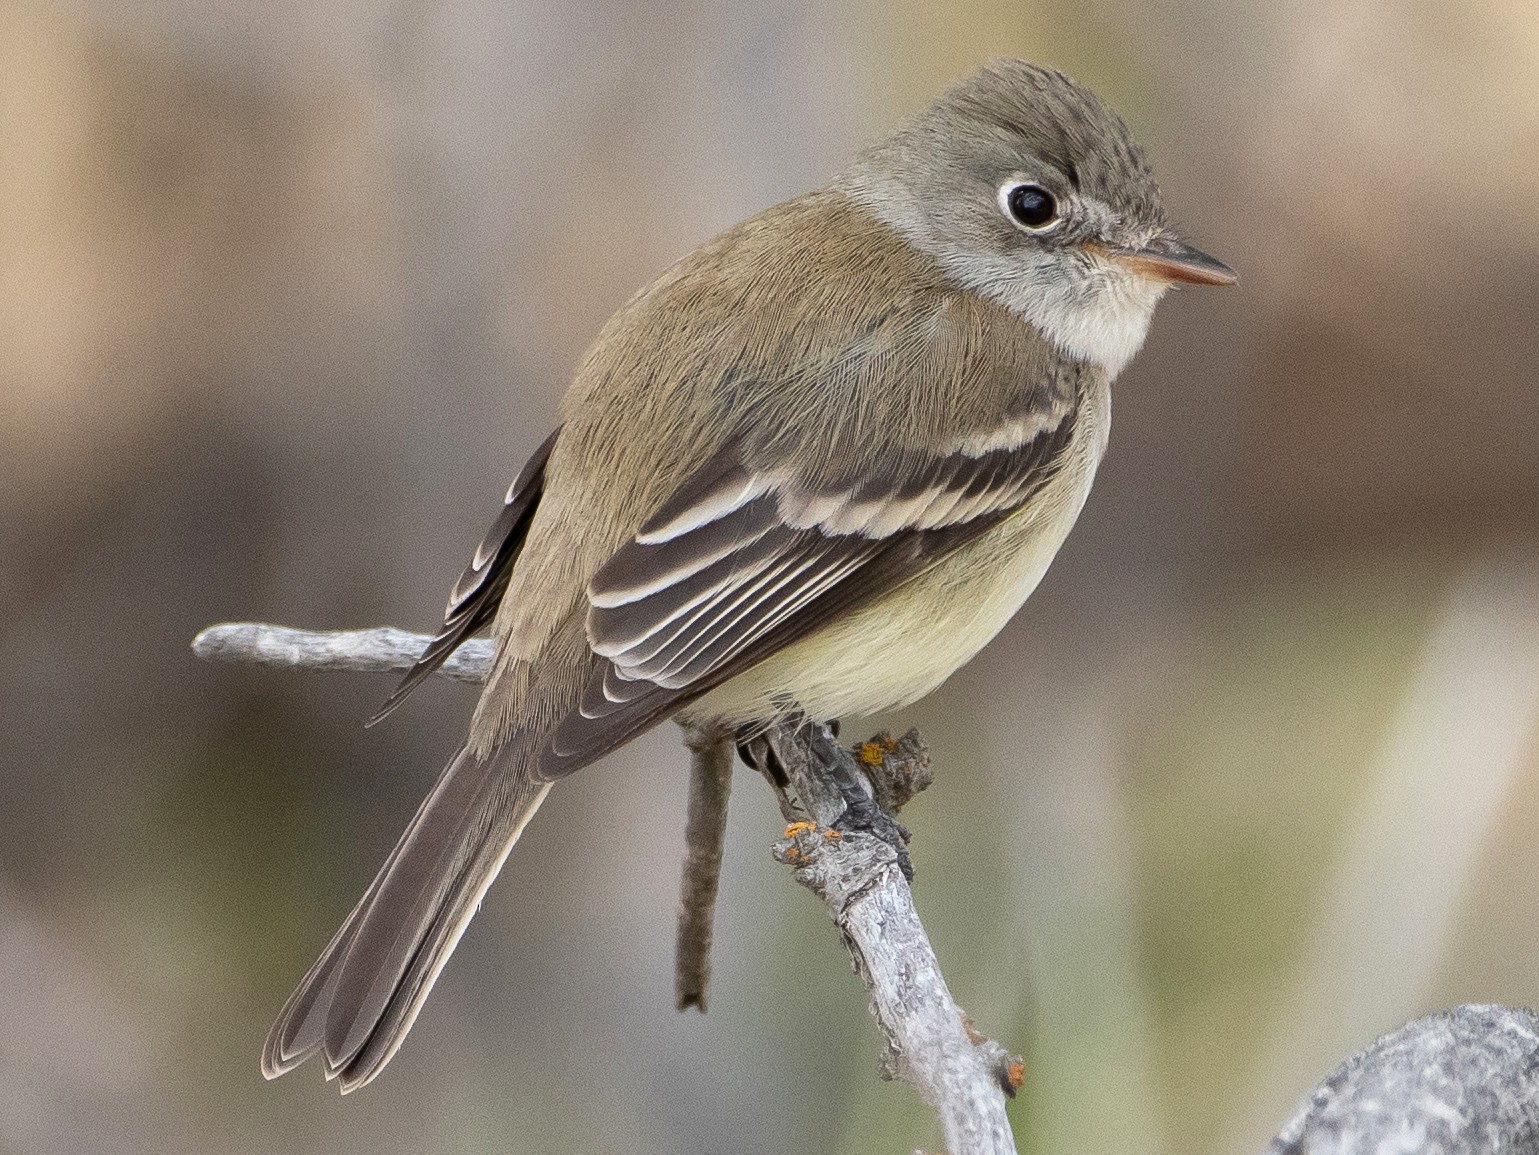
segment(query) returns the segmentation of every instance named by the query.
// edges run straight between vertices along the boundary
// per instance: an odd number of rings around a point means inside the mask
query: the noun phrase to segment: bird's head
[[[1182,241],[1171,231],[1151,169],[1123,120],[1096,96],[1060,73],[1014,60],[996,61],[946,91],[890,139],[864,152],[838,185],[938,262],[956,282],[1011,309],[1066,353],[1118,372],[1139,348],[1158,300],[1172,284],[1234,284],[1236,276],[1228,267]]]

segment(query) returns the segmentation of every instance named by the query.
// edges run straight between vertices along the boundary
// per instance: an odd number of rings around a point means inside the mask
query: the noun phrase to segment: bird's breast
[[[1075,437],[1053,479],[1037,492],[1027,507],[879,599],[834,622],[712,691],[686,712],[693,718],[715,718],[739,725],[774,715],[790,699],[812,717],[829,718],[870,714],[901,707],[931,692],[986,645],[1004,626],[1036,588],[1082,509],[1105,445],[1109,422],[1109,392],[1103,387],[1081,402]]]

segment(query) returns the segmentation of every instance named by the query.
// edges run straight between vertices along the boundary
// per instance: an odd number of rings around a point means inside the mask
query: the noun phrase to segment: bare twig
[[[790,722],[753,737],[740,749],[770,783],[791,827],[774,852],[822,899],[843,936],[858,974],[872,993],[871,1008],[888,1041],[881,1073],[910,1081],[937,1113],[950,1155],[1015,1155],[1005,1103],[1022,1082],[1021,1061],[979,1034],[953,1000],[911,898],[900,836],[884,841],[887,832],[903,833],[890,814],[928,783],[928,757],[915,733],[895,741],[882,736],[857,748],[855,757],[839,749],[828,726]],[[206,628],[193,643],[196,654],[207,659],[325,670],[404,671],[430,639],[390,628],[356,631],[309,632],[259,623],[230,623]],[[680,921],[679,1004],[703,1006],[711,922],[730,765],[722,735],[713,735],[695,749],[689,848]],[[483,681],[491,662],[491,644],[475,640],[462,646],[440,672],[461,681]],[[847,779],[851,763],[863,771],[871,797],[851,796]],[[884,830],[884,838],[836,828],[847,815],[858,813],[862,825]]]
[[[1015,1148],[1005,1105],[1025,1079],[1022,1060],[979,1034],[951,996],[914,905],[897,849],[879,837],[837,829],[848,808],[823,759],[831,736],[823,725],[779,725],[745,744],[744,757],[764,773],[792,824],[775,852],[777,859],[793,867],[796,879],[819,895],[843,936],[857,973],[872,993],[872,1010],[888,1041],[881,1073],[911,1082],[937,1114],[948,1149],[953,1155],[1013,1155]],[[895,808],[929,783],[928,754],[913,730],[897,741],[882,734],[857,748],[857,761],[871,781],[874,795]]]
[[[705,1012],[714,921],[714,910],[719,884],[735,746],[730,733],[685,727],[685,741],[691,752],[691,770],[685,834],[686,840],[676,941],[675,984],[676,1009],[683,1011],[692,1005]]]
[[[192,643],[194,653],[205,660],[223,662],[252,662],[265,665],[331,671],[374,672],[404,672],[412,666],[430,638],[391,627],[346,631],[307,631],[266,623],[240,622],[215,624],[201,631]],[[492,662],[493,644],[487,639],[472,639],[462,644],[436,673],[459,682],[484,683]]]

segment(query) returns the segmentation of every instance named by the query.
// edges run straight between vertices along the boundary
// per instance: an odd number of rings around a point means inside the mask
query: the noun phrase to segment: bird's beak
[[[1237,274],[1226,265],[1170,234],[1161,234],[1143,247],[1108,249],[1106,254],[1128,269],[1142,276],[1158,281],[1205,285],[1232,285],[1238,282]]]

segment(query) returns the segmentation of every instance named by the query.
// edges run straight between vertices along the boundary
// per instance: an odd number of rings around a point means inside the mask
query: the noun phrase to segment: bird
[[[1235,273],[1173,232],[1149,163],[1122,119],[1096,95],[1055,70],[1011,59],[993,61],[955,84],[821,188],[769,208],[699,246],[639,291],[609,319],[577,366],[556,427],[513,481],[496,520],[451,591],[443,625],[380,714],[390,711],[465,639],[490,626],[496,654],[465,738],[368,889],[284,1006],[263,1047],[262,1073],[273,1079],[315,1055],[345,1094],[373,1080],[397,1052],[490,884],[552,785],[669,717],[700,727],[754,728],[789,715],[834,719],[895,709],[930,693],[996,635],[1036,587],[1083,507],[1109,434],[1111,384],[1142,345],[1156,304],[1172,284],[1233,285]]]

